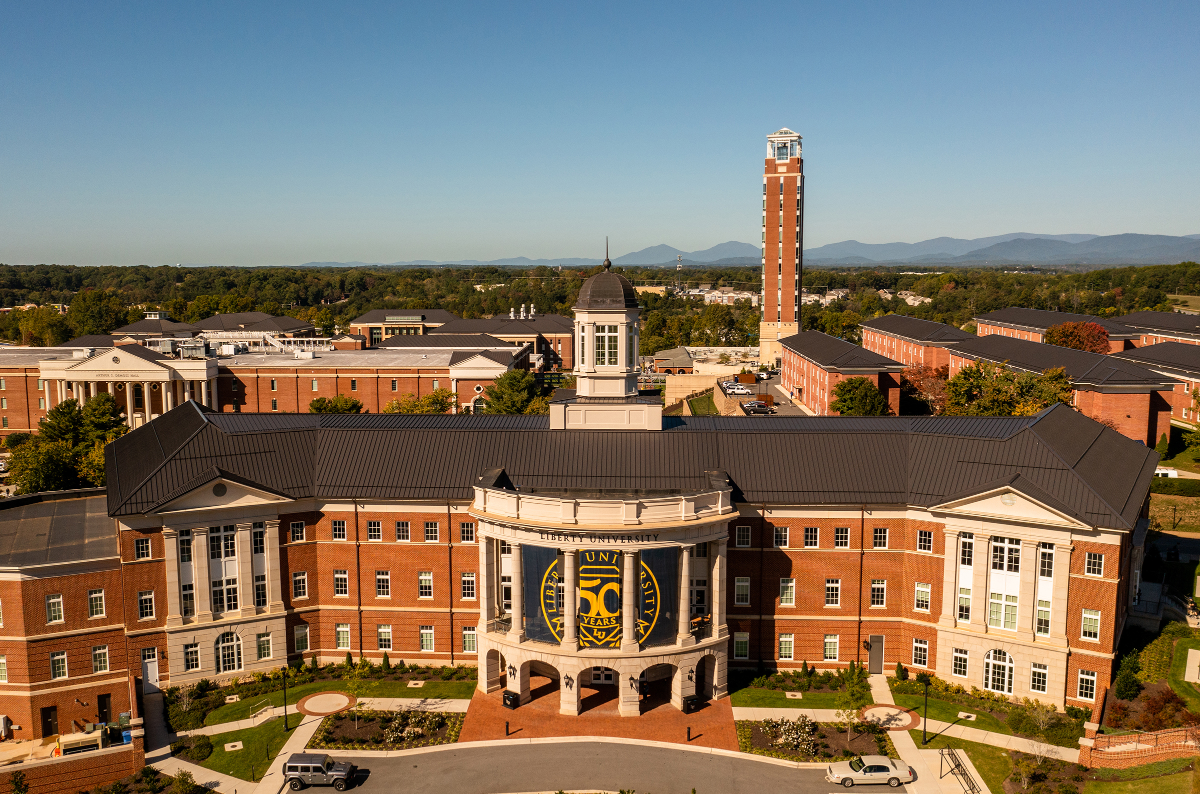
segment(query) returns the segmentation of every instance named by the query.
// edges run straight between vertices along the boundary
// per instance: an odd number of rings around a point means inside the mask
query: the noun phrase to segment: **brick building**
[[[975,317],[977,336],[998,335],[1026,341],[1043,342],[1046,331],[1051,327],[1068,322],[1092,322],[1104,328],[1109,333],[1110,353],[1132,348],[1141,335],[1119,320],[1072,313],[1013,307],[1009,307]]]
[[[802,289],[804,184],[801,136],[786,127],[768,136],[768,148],[763,177],[762,238],[763,253],[762,316],[759,336],[762,362],[780,367],[783,353],[779,341],[800,331],[800,298]]]
[[[965,366],[981,360],[1005,365],[1016,371],[1040,373],[1053,368],[1064,368],[1074,387],[1074,406],[1085,415],[1102,422],[1107,422],[1124,435],[1152,446],[1169,427],[1172,397],[1177,381],[1129,360],[1000,335],[989,335],[959,342],[951,352],[949,376],[953,377]]]
[[[429,334],[485,334],[514,344],[530,346],[535,369],[546,370],[570,371],[574,366],[574,325],[571,319],[558,314],[539,315],[531,305],[528,317],[522,305],[519,317],[514,309],[508,317],[499,316],[491,318],[457,319],[430,330]]]
[[[349,333],[366,337],[368,346],[373,346],[394,335],[417,335],[424,334],[448,322],[461,318],[448,311],[437,309],[417,309],[413,310],[385,309],[370,310],[349,323]]]
[[[1200,344],[1200,316],[1175,312],[1140,311],[1128,314],[1112,319],[1120,324],[1134,329],[1139,335],[1135,342],[1137,348],[1171,341],[1194,345]]]
[[[793,398],[815,415],[838,415],[828,407],[835,400],[834,389],[839,382],[853,377],[865,377],[872,381],[885,396],[893,414],[899,414],[899,379],[905,365],[859,346],[817,331],[805,331],[779,341],[782,349],[781,385]]]
[[[949,365],[950,352],[958,342],[976,337],[953,326],[903,315],[891,314],[861,322],[862,344],[863,348],[898,361],[908,366],[926,365],[935,369]]]
[[[1194,406],[1193,393],[1200,389],[1200,346],[1195,342],[1173,341],[1157,341],[1141,347],[1115,354],[1114,357],[1129,361],[1177,381],[1169,397],[1171,408],[1171,419],[1196,424],[1200,417]],[[1160,434],[1166,429],[1160,428]]]

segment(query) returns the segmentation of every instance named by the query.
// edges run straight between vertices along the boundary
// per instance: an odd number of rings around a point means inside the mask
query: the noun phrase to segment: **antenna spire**
[[[612,264],[609,258],[609,243],[608,236],[606,236],[606,256],[602,266],[607,270],[610,269]]]

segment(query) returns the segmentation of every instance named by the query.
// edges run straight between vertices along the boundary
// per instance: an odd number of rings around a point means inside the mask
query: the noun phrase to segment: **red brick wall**
[[[44,402],[45,392],[38,389],[38,367],[8,367],[0,369],[0,377],[4,382],[4,387],[0,392],[0,397],[3,401],[0,405],[0,438],[14,432],[29,432],[36,429],[39,421],[47,414]]]
[[[765,239],[764,244],[765,270],[763,322],[795,322],[797,318],[796,289],[797,262],[796,257],[796,214],[797,182],[800,169],[800,158],[793,158],[784,166],[786,173],[779,173],[780,164],[773,157],[765,159]],[[780,212],[780,182],[782,178],[783,184],[783,206]],[[779,256],[779,245],[782,240],[782,263]],[[779,300],[781,286],[782,306]]]
[[[865,327],[862,331],[862,346],[866,349],[880,354],[910,366],[923,364],[935,368],[948,365],[950,360],[950,352],[947,348],[935,345],[925,345]]]
[[[992,334],[1005,336],[1013,338],[1037,342],[1043,342],[1043,337],[1042,333],[1038,331],[1015,329],[1002,326],[985,323],[978,323],[976,333],[979,336],[992,335]]]
[[[143,739],[139,737],[129,745],[78,755],[10,766],[0,774],[0,794],[11,794],[11,772],[22,771],[31,792],[65,792],[86,791],[129,776],[139,771],[145,764]]]
[[[1171,392],[1125,393],[1104,393],[1087,390],[1075,390],[1075,406],[1086,415],[1101,422],[1112,423],[1121,434],[1152,446],[1157,442],[1160,434],[1169,428],[1171,409]]]

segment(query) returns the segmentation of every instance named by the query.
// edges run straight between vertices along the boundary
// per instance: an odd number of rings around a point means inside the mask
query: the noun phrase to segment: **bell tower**
[[[777,340],[798,333],[801,329],[802,286],[803,208],[804,193],[801,136],[786,127],[768,136],[768,149],[764,167],[762,223],[763,313],[760,325],[760,361],[778,366],[782,353]]]

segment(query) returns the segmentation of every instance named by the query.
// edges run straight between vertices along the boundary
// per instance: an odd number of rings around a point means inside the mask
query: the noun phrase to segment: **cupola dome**
[[[630,281],[621,275],[611,272],[611,262],[607,256],[603,263],[604,271],[589,278],[582,286],[574,308],[580,310],[630,309],[638,307],[636,291]]]

